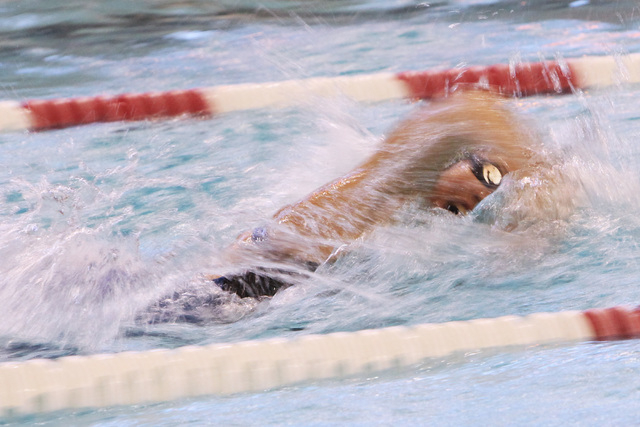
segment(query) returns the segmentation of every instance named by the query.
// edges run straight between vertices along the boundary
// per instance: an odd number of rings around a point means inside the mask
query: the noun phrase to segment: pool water
[[[0,134],[0,357],[2,361],[196,345],[497,316],[638,304],[640,268],[640,167],[638,87],[622,83],[604,90],[510,101],[513,109],[539,134],[562,182],[532,190],[519,199],[510,190],[521,184],[514,181],[490,197],[468,218],[408,208],[398,224],[381,228],[350,247],[347,256],[314,274],[304,285],[288,288],[267,302],[237,301],[204,313],[202,324],[167,323],[149,325],[135,321],[150,303],[173,290],[202,285],[201,274],[221,272],[220,253],[239,233],[262,224],[280,207],[293,202],[359,163],[397,122],[418,106],[399,101],[368,105],[344,99],[302,99],[296,107],[233,113],[213,118],[101,124],[37,133]],[[5,2],[0,5],[0,86],[4,99],[18,100],[180,89],[239,83],[410,70],[640,52],[640,11],[636,2],[556,1],[446,1],[430,3],[407,1],[222,1],[147,1],[141,2]],[[369,378],[348,378],[227,397],[207,397],[150,405],[60,412],[0,421],[52,425],[164,425],[189,424],[250,425],[567,425],[606,425],[636,422],[640,414],[637,378],[640,368],[640,346],[634,341],[577,343],[468,352]],[[547,201],[541,215],[528,215],[519,227],[508,233],[499,224],[527,209],[527,196]]]

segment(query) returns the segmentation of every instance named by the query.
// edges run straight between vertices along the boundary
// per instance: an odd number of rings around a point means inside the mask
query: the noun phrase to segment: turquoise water
[[[363,106],[346,100],[304,100],[294,108],[233,113],[213,119],[103,124],[32,134],[0,134],[0,360],[12,360],[226,342],[515,314],[638,304],[640,197],[637,86],[621,85],[606,90],[514,101],[513,108],[540,134],[562,184],[514,197],[507,186],[484,204],[485,211],[468,218],[408,210],[399,225],[382,228],[350,248],[351,252],[332,267],[321,270],[303,285],[285,290],[270,301],[233,303],[204,314],[205,324],[140,325],[134,321],[147,305],[176,288],[203,285],[198,275],[218,271],[220,252],[241,232],[261,224],[284,204],[291,203],[360,162],[395,123],[417,106],[399,102]],[[555,2],[364,2],[160,2],[95,2],[4,2],[0,8],[0,86],[4,99],[15,100],[175,89],[309,77],[411,70],[640,51],[637,3]],[[172,425],[177,424],[264,425],[449,425],[620,424],[638,419],[638,343],[634,341],[577,344],[466,353],[370,378],[351,378],[223,398],[211,397],[153,405],[58,413],[4,421],[50,425]],[[485,221],[494,214],[497,224],[527,209],[528,197],[546,200],[542,215],[527,215],[520,228],[508,233]]]

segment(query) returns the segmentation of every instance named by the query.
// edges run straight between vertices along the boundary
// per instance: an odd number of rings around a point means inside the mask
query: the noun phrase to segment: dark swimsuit
[[[236,294],[242,298],[251,297],[255,298],[262,297],[271,297],[279,290],[291,286],[292,284],[288,277],[304,277],[303,273],[285,269],[277,268],[266,268],[260,267],[253,270],[247,271],[240,274],[219,277],[212,281],[222,289]],[[268,233],[265,228],[260,227],[253,230],[251,237],[251,242],[258,243],[268,240]],[[318,268],[318,264],[307,262],[300,265],[312,273]]]
[[[289,287],[291,284],[267,275],[267,271],[261,270],[257,270],[257,272],[252,271],[248,271],[242,274],[228,277],[224,276],[213,280],[214,283],[219,286],[222,290],[232,292],[236,294],[242,298],[251,297],[273,296],[279,289]]]

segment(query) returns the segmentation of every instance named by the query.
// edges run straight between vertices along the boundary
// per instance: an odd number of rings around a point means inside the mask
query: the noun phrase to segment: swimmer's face
[[[502,180],[503,174],[497,166],[483,159],[474,158],[460,161],[442,172],[434,189],[431,201],[434,206],[451,211],[456,214],[465,214],[474,209],[476,205],[495,190]]]

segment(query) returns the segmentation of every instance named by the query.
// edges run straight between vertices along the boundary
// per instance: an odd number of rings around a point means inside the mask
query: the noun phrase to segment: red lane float
[[[55,129],[98,122],[128,121],[171,118],[185,115],[207,116],[234,111],[270,107],[279,107],[312,101],[317,97],[345,96],[357,101],[373,102],[394,99],[426,99],[446,96],[454,91],[475,88],[490,90],[508,97],[520,97],[552,93],[562,94],[593,87],[603,87],[629,82],[640,82],[640,53],[623,56],[607,56],[575,58],[566,60],[465,67],[443,70],[415,71],[307,79],[265,83],[227,85],[181,91],[118,95],[109,97],[102,96],[70,99],[32,100],[21,103],[8,101],[0,102],[0,131]]]
[[[203,94],[197,90],[187,90],[185,91],[174,91],[163,93],[125,94],[112,97],[100,97],[54,100],[38,100],[25,102],[22,107],[29,112],[31,120],[31,130],[38,130],[67,127],[98,122],[131,121],[177,117],[183,115],[210,115],[212,112]]]
[[[536,63],[528,63],[512,65],[501,64],[484,67],[473,67],[442,71],[411,72],[399,73],[398,78],[407,84],[410,89],[411,96],[418,99],[423,99],[446,96],[450,92],[458,88],[485,88],[507,96],[523,97],[549,93],[570,93],[573,89],[583,86],[577,80],[577,76],[569,63],[562,65],[554,61]]]
[[[640,309],[630,310],[619,307],[612,308],[587,310],[584,314],[590,323],[594,334],[594,339],[602,340],[619,339],[626,339],[640,336]]]

